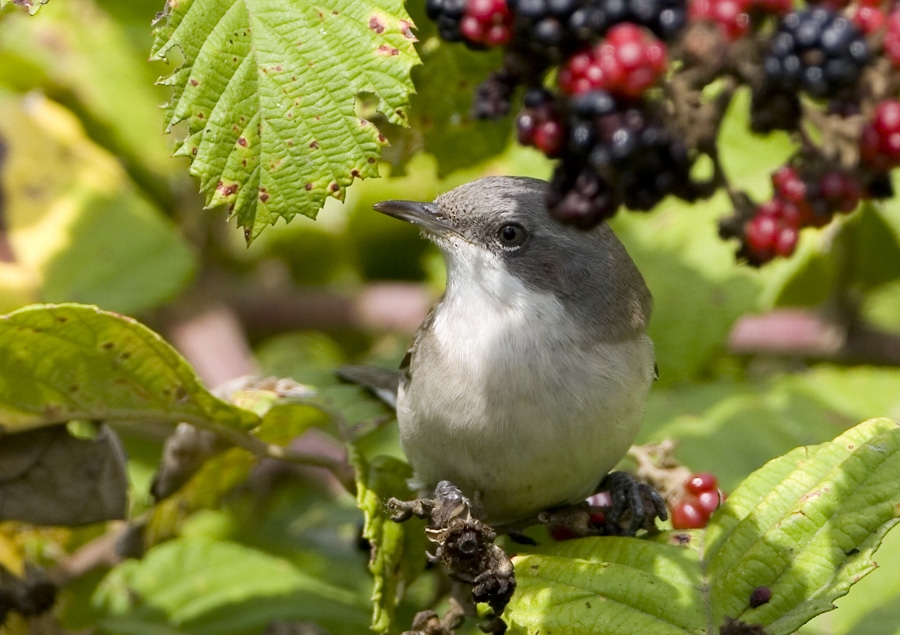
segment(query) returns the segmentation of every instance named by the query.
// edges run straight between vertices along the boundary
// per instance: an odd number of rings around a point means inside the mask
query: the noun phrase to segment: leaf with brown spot
[[[166,107],[168,127],[186,120],[188,132],[175,154],[191,157],[191,173],[199,177],[209,206],[229,203],[249,242],[279,218],[290,220],[297,212],[314,218],[328,196],[342,199],[354,168],[362,178],[378,176],[376,161],[384,143],[375,126],[358,126],[355,110],[357,95],[368,92],[376,97],[378,110],[394,125],[407,125],[405,114],[413,88],[409,75],[412,67],[419,62],[410,33],[411,21],[401,0],[327,0],[314,4],[277,0],[185,0],[170,2],[157,25],[153,59],[164,59],[174,47],[184,54],[184,64],[161,83],[173,87],[173,97]],[[236,191],[222,191],[218,183],[238,184]],[[298,190],[296,183],[311,183],[315,186]],[[252,195],[262,190],[268,197]]]

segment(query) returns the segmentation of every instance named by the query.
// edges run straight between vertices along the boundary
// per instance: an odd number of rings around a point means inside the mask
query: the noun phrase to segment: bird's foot
[[[608,508],[604,509],[604,521],[606,533],[624,536],[634,536],[638,530],[643,529],[652,532],[657,531],[655,519],[666,520],[668,516],[665,504],[662,498],[652,486],[638,481],[627,472],[610,472],[600,484],[596,492],[609,492],[610,500]]]
[[[476,518],[472,510],[473,504],[458,488],[448,481],[442,481],[437,485],[433,498],[402,501],[393,498],[388,501],[387,507],[395,521],[402,522],[414,516],[428,520],[425,536],[438,547],[430,558],[447,566],[451,579],[472,587],[471,596],[475,601],[489,604],[494,612],[488,632],[502,633],[505,628],[498,625],[500,618],[516,587],[514,568],[508,556],[494,541],[497,535],[493,528]]]

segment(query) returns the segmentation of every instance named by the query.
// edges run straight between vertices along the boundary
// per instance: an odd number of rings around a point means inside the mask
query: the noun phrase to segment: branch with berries
[[[477,118],[494,119],[510,113],[521,96],[517,122],[517,140],[557,160],[547,199],[549,213],[560,221],[587,229],[614,215],[621,206],[638,211],[650,210],[670,195],[690,202],[726,190],[734,211],[719,224],[722,238],[738,240],[737,256],[755,266],[794,252],[801,228],[826,226],[836,214],[852,213],[863,200],[893,197],[889,171],[900,165],[900,9],[893,0],[821,0],[796,9],[791,0],[426,0],[426,10],[444,41],[459,42],[474,50],[504,47],[503,66],[486,78],[476,91],[472,111]],[[789,131],[799,144],[794,156],[771,176],[775,193],[769,201],[757,201],[730,184],[715,149],[718,130],[735,91],[743,85],[751,89],[750,125],[755,134]],[[691,168],[704,155],[713,163],[712,177],[699,181]]]

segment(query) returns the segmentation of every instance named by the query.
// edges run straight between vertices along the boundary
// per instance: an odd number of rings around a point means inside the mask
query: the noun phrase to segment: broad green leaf
[[[27,303],[40,301],[96,303],[113,310],[131,313],[146,310],[170,298],[187,284],[194,270],[194,256],[157,209],[137,192],[115,158],[89,140],[72,113],[35,93],[25,97],[0,97],[0,142],[5,148],[0,177],[5,204],[0,212],[0,226],[4,226],[9,255],[0,259],[0,311],[6,312]]]
[[[47,4],[48,0],[0,0],[0,10],[6,7],[10,2],[14,5],[26,8],[31,15],[36,14],[39,9],[45,4]]]
[[[815,615],[833,609],[833,600],[848,593],[850,586],[878,566],[871,558],[884,536],[900,517],[900,497],[896,486],[900,473],[900,430],[897,423],[883,418],[861,423],[829,443],[799,448],[765,465],[732,494],[705,534],[704,572],[709,582],[712,621],[720,624],[727,615],[763,624],[771,635],[791,634]],[[772,601],[752,610],[747,604],[754,587],[767,586],[772,592]]]
[[[682,635],[706,633],[702,591],[699,581],[700,564],[696,550],[648,540],[612,537],[600,539],[584,539],[562,542],[535,553],[515,557],[517,589],[505,614],[511,633],[565,633],[569,635]]]
[[[401,524],[395,523],[387,516],[384,506],[388,498],[397,497],[405,500],[413,496],[405,482],[413,475],[409,465],[393,457],[379,456],[367,461],[354,447],[351,458],[357,471],[357,503],[365,516],[364,536],[373,546],[368,568],[374,577],[372,629],[377,633],[387,633],[393,624],[395,609],[402,596],[403,589],[414,581],[424,569],[426,546],[423,521],[413,518]]]
[[[27,307],[0,318],[0,421],[6,431],[20,431],[79,419],[107,420],[187,422],[229,436],[229,429],[245,430],[258,425],[260,419],[251,412],[228,404],[209,393],[184,359],[155,333],[132,319],[92,307],[67,304]]]
[[[620,538],[591,538],[539,548],[514,560],[519,586],[507,611],[512,633],[630,634],[649,633],[715,635],[727,617],[763,625],[769,635],[791,634],[814,616],[834,608],[832,603],[877,565],[870,559],[886,533],[900,519],[900,497],[895,486],[900,474],[900,428],[895,421],[880,419],[864,422],[828,443],[798,448],[763,466],[732,493],[704,530],[664,533],[652,541]],[[772,591],[771,601],[753,609],[748,604],[756,587],[766,587]]]
[[[98,623],[103,632],[119,635],[141,634],[149,632],[175,632],[193,635],[257,635],[273,620],[311,620],[331,629],[349,626],[355,632],[362,632],[366,619],[366,608],[362,598],[309,575],[286,560],[234,543],[198,537],[186,537],[154,547],[141,561],[128,561],[112,570],[101,584],[94,598],[95,609],[104,613]]]
[[[191,173],[199,177],[209,205],[227,204],[250,241],[279,218],[290,220],[297,212],[314,218],[328,196],[341,198],[352,179],[378,176],[377,164],[384,138],[372,123],[356,114],[355,101],[360,94],[373,94],[378,109],[391,124],[405,125],[412,84],[408,74],[417,61],[411,22],[400,0],[328,0],[315,4],[278,0],[169,0],[157,31],[153,59],[164,59],[177,47],[185,62],[162,83],[173,86],[173,97],[165,109],[169,127],[184,120],[189,130],[175,154],[191,157]]]

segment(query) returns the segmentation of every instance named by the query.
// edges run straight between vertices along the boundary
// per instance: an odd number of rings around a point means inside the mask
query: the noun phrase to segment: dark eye
[[[498,232],[498,237],[499,241],[503,247],[510,248],[518,247],[523,243],[527,236],[526,230],[520,225],[516,224],[506,224],[501,227]]]

